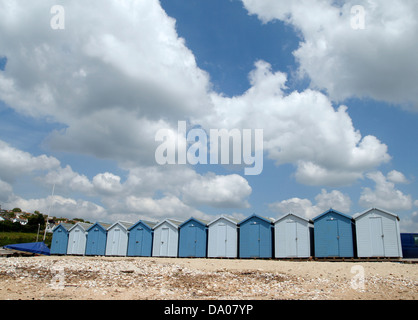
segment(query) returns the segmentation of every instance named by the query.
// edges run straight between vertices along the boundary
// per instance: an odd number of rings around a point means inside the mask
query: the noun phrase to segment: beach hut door
[[[384,248],[384,238],[382,226],[382,218],[380,217],[371,217],[370,220],[370,225],[371,229],[370,232],[371,242],[373,250],[373,255],[376,256],[383,256],[385,255]]]
[[[328,239],[328,256],[331,257],[338,257],[339,255],[339,244],[340,238],[338,230],[338,220],[334,218],[329,218],[331,219],[327,219],[327,234],[329,238]]]
[[[137,228],[135,245],[137,253],[137,255],[141,256],[142,255],[143,237],[143,228],[141,227],[139,228]]]
[[[197,227],[193,224],[192,224],[188,226],[189,230],[188,231],[188,236],[190,237],[186,243],[187,252],[187,256],[196,256],[197,238]]]
[[[297,255],[297,246],[298,242],[297,233],[297,223],[294,221],[288,221],[286,224],[286,237],[287,235],[286,244],[287,256],[290,257],[296,257]]]
[[[120,229],[115,229],[113,232],[113,240],[111,248],[111,255],[117,255],[118,253],[118,249],[120,238]]]
[[[162,228],[161,236],[161,240],[160,255],[163,256],[168,256],[168,244],[169,232],[169,228]]]
[[[81,240],[81,236],[80,238],[81,233],[79,229],[75,229],[74,232],[73,239],[72,250],[71,254],[76,254],[80,253],[77,251],[80,251],[78,247],[80,246]]]
[[[260,224],[255,221],[250,223],[249,241],[250,246],[249,247],[249,253],[250,257],[259,257],[260,255]]]
[[[220,223],[218,226],[218,239],[217,244],[218,246],[217,250],[218,256],[225,257],[227,256],[227,240],[228,242],[227,233],[227,225],[224,223]]]

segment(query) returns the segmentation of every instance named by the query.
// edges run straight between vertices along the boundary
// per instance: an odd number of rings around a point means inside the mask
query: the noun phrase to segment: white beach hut
[[[304,258],[312,256],[313,246],[313,222],[310,220],[292,213],[289,213],[276,220],[274,223],[275,245],[275,258]]]
[[[85,254],[86,246],[87,230],[93,225],[87,223],[79,222],[69,229],[68,233],[69,233],[68,239],[67,254],[70,255],[83,255]]]
[[[364,212],[354,215],[356,231],[357,251],[358,257],[402,257],[402,250],[399,223],[399,217],[395,214],[377,208],[373,208]]]
[[[111,225],[107,230],[107,234],[106,251],[105,256],[127,256],[128,238],[128,229],[134,224],[132,223],[119,221]]]
[[[178,255],[179,225],[183,222],[172,219],[165,219],[165,220],[155,225],[153,229],[154,233],[153,238],[153,243],[152,256],[161,257],[177,257]]]
[[[238,255],[238,227],[237,225],[238,221],[222,216],[208,223],[208,250],[207,257],[219,257],[236,258]]]

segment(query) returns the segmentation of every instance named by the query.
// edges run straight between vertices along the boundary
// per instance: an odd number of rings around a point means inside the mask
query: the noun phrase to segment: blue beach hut
[[[91,226],[87,231],[86,251],[85,255],[93,255],[104,256],[106,251],[107,229],[111,225],[105,223],[97,222]]]
[[[314,237],[315,257],[354,257],[355,253],[354,240],[354,221],[352,217],[332,209],[330,209],[313,219],[314,225]]]
[[[271,258],[273,254],[272,250],[273,242],[273,223],[268,219],[255,214],[239,222],[239,258]]]
[[[129,233],[128,238],[128,245],[127,256],[137,256],[150,257],[152,254],[153,232],[153,228],[157,223],[146,221],[140,220],[135,224],[128,229]]]
[[[207,247],[207,222],[193,217],[183,223],[179,227],[179,257],[206,257]]]
[[[57,225],[53,230],[53,235],[51,245],[51,251],[50,249],[51,254],[55,255],[64,255],[67,253],[68,239],[69,235],[68,230],[75,225],[72,224],[64,223]]]

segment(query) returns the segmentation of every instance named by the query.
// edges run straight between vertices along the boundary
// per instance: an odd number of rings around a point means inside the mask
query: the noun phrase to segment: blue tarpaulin
[[[27,252],[38,254],[46,255],[50,255],[50,250],[46,245],[44,242],[38,242],[34,243],[30,243],[16,244],[8,245],[4,246],[4,248],[9,249]]]

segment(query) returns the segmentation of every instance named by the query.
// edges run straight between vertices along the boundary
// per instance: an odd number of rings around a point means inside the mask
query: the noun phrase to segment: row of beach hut
[[[158,223],[141,220],[134,224],[119,221],[111,225],[98,222],[93,224],[79,223],[72,225],[61,224],[54,229],[50,254],[126,256],[185,257],[267,258],[350,257],[402,257],[402,250],[399,227],[399,216],[377,208],[373,208],[352,217],[332,209],[325,212],[311,220],[292,213],[283,216],[275,221],[255,214],[239,222],[233,219],[223,216],[209,222],[194,218],[181,222],[170,218]]]

